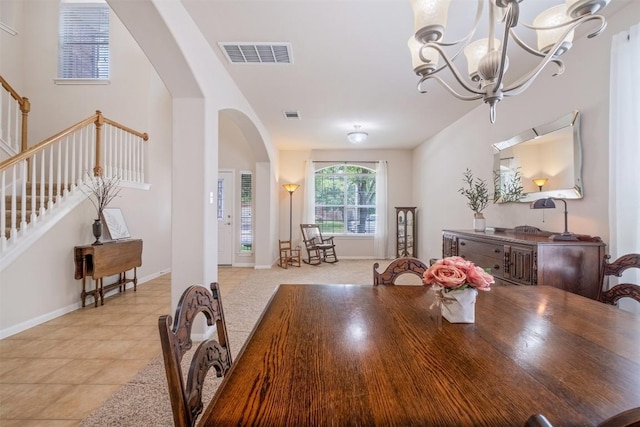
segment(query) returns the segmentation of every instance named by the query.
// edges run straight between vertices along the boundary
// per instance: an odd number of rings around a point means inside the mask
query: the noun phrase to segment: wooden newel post
[[[21,102],[20,107],[22,114],[22,127],[21,131],[22,133],[21,148],[21,152],[26,150],[28,146],[27,140],[28,120],[28,115],[30,111],[30,101],[25,97],[22,98],[22,104]]]
[[[96,118],[95,122],[96,130],[96,135],[95,158],[95,164],[93,170],[94,176],[101,176],[103,173],[101,162],[101,154],[102,150],[101,146],[102,126],[104,122],[104,118],[100,110],[96,110]]]

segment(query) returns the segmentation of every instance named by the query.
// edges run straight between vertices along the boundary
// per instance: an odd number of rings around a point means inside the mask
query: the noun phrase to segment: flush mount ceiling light
[[[366,141],[367,137],[368,137],[368,133],[358,130],[362,127],[359,125],[354,125],[354,131],[347,134],[348,138],[351,143],[358,144],[363,142]]]
[[[408,40],[414,71],[421,77],[417,88],[422,94],[427,92],[421,88],[424,82],[431,79],[436,80],[456,98],[466,101],[481,99],[490,106],[490,121],[494,124],[496,116],[496,105],[504,97],[517,95],[525,91],[548,63],[553,62],[559,67],[555,75],[563,74],[564,66],[560,56],[571,48],[574,29],[587,21],[598,21],[599,27],[588,35],[588,39],[599,35],[606,27],[606,18],[595,14],[608,4],[610,0],[570,0],[546,10],[536,17],[531,25],[520,23],[524,27],[537,32],[537,50],[528,45],[516,34],[515,29],[519,22],[519,3],[524,0],[478,0],[475,21],[468,34],[462,39],[452,42],[443,41],[450,0],[411,0],[414,14],[415,34]],[[506,86],[503,81],[508,65],[507,50],[510,39],[529,54],[540,58],[538,65],[522,77]],[[488,2],[489,38],[472,40],[483,13],[483,5]],[[466,94],[460,94],[450,86],[437,74],[444,69],[449,69]],[[466,57],[470,82],[463,78],[452,62],[463,52]],[[496,25],[504,27],[502,39],[496,39]],[[438,61],[441,56],[445,63],[438,68]]]

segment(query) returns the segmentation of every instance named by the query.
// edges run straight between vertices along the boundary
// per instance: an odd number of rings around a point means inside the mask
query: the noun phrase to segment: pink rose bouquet
[[[476,266],[471,262],[457,256],[447,257],[437,261],[426,270],[423,275],[423,282],[428,285],[439,285],[443,287],[445,292],[470,287],[480,290],[490,290],[491,284],[495,283],[493,276],[484,271],[482,268]]]

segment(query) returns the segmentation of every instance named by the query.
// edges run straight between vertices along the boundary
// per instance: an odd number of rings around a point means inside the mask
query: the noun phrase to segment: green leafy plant
[[[487,185],[486,181],[479,178],[474,178],[471,170],[467,168],[464,174],[463,182],[466,184],[458,190],[458,191],[469,200],[467,204],[475,214],[480,214],[486,207],[488,203],[489,197],[488,185]]]
[[[520,167],[517,167],[511,179],[506,179],[503,183],[501,173],[494,171],[494,203],[501,202],[517,202],[522,199],[525,195],[520,172]]]

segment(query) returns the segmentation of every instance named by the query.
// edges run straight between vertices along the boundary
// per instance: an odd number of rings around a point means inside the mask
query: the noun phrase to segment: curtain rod
[[[341,163],[345,164],[352,163],[380,163],[380,161],[372,161],[352,160],[346,161],[344,160],[338,160],[334,161],[311,161],[314,163]]]

